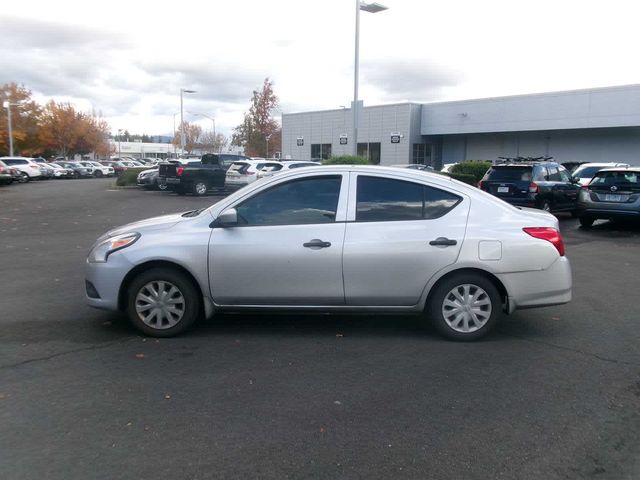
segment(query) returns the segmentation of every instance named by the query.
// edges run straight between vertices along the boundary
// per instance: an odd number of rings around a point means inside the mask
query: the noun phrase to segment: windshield
[[[532,166],[498,166],[496,167],[492,167],[488,173],[486,179],[490,181],[531,181],[532,175]]]
[[[573,173],[573,177],[584,178],[592,178],[595,174],[601,170],[607,167],[601,166],[600,167],[594,166],[579,166]]]

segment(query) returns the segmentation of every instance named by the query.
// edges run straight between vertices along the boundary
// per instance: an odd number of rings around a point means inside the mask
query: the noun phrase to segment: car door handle
[[[457,244],[457,241],[453,239],[449,239],[445,237],[438,237],[438,238],[429,242],[430,245],[435,246],[453,246]]]
[[[312,239],[312,240],[303,244],[303,247],[308,248],[316,249],[327,248],[331,246],[330,242],[323,241],[319,239]]]

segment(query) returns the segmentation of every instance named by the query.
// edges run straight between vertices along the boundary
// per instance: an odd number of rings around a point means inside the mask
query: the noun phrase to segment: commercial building
[[[423,163],[439,168],[442,164],[470,160],[495,160],[499,157],[532,156],[553,156],[557,161],[619,162],[640,165],[640,85],[622,86],[447,102],[394,104],[360,108],[358,131],[358,153],[368,157],[373,164]],[[282,114],[282,153],[284,158],[303,159],[327,158],[332,155],[351,154],[353,150],[353,118],[352,107],[332,110]]]

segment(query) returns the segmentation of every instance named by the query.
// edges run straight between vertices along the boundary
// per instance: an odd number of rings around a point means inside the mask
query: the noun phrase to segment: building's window
[[[426,144],[413,144],[412,159],[412,163],[416,164],[431,165],[431,152],[430,145]]]
[[[359,176],[357,181],[356,218],[357,222],[392,221],[399,221],[431,219],[443,216],[456,206],[462,200],[457,195],[438,189],[415,183],[378,177]]]
[[[331,157],[331,144],[311,144],[311,159],[318,159],[325,160]]]
[[[363,157],[367,158],[368,162],[371,164],[377,165],[380,164],[381,154],[381,142],[375,142],[373,143],[358,143],[357,155]]]

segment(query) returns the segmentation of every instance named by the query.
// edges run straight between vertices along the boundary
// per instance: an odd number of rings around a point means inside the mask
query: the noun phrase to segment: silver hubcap
[[[185,311],[185,300],[182,293],[176,286],[169,282],[165,281],[154,281],[148,283],[141,288],[136,296],[135,307],[140,320],[148,326],[157,329],[167,329],[172,327],[179,323],[183,316]]]
[[[488,294],[481,288],[475,285],[469,284],[464,284],[455,287],[445,296],[442,307],[442,315],[449,327],[458,332],[466,333],[470,333],[478,330],[484,326],[490,318],[492,310],[491,300]]]
[[[201,195],[205,193],[206,193],[206,185],[203,183],[197,183],[196,186],[196,192]]]

